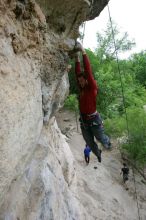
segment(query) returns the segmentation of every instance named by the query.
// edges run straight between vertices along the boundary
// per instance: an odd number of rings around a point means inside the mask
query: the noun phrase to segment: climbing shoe
[[[107,144],[105,144],[103,145],[106,150],[111,150],[112,146],[110,142]]]

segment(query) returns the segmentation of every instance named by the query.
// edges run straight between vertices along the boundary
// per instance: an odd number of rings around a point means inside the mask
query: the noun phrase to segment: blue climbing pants
[[[110,140],[108,136],[104,133],[104,129],[101,117],[100,116],[98,112],[97,114],[91,117],[86,118],[83,113],[82,115],[81,113],[80,121],[81,129],[83,137],[86,143],[91,149],[93,153],[97,156],[99,153],[98,145],[96,143],[94,139],[94,136],[106,149],[110,148]]]

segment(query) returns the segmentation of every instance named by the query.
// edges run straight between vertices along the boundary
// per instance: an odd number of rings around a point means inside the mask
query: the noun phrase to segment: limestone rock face
[[[81,23],[98,15],[105,5],[106,0],[91,1],[79,0],[64,1],[60,0],[55,1],[51,0],[0,0],[0,83],[1,87],[0,92],[0,219],[14,220],[39,219],[83,219],[86,214],[83,207],[79,208],[79,202],[76,197],[77,197],[75,170],[71,153],[68,146],[59,132],[55,120],[51,119],[54,114],[63,104],[65,98],[68,93],[69,86],[67,72],[67,67],[69,59],[67,52],[74,48],[75,40],[78,36],[78,28]]]
[[[5,200],[2,206],[1,205],[0,219],[9,219],[13,220],[20,219],[52,219],[56,220],[61,219],[84,219],[83,215],[86,215],[86,212],[82,213],[84,209],[77,199],[78,192],[76,185],[76,177],[74,160],[71,152],[69,147],[59,129],[56,123],[55,118],[52,118],[47,126],[43,127],[40,138],[31,158],[30,162],[28,163],[22,176],[17,177],[13,182],[8,194],[5,196]]]

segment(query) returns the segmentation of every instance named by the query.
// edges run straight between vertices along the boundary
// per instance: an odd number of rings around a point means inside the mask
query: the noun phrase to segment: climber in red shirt
[[[99,162],[101,162],[101,151],[98,147],[98,146],[94,140],[94,136],[106,149],[109,149],[111,145],[110,141],[108,136],[104,134],[104,130],[102,121],[100,115],[96,110],[96,97],[98,93],[98,87],[96,82],[93,77],[91,68],[89,60],[86,54],[86,52],[80,43],[77,43],[75,47],[76,52],[77,51],[81,51],[82,52],[83,62],[84,71],[82,73],[81,69],[80,60],[77,52],[76,54],[75,59],[75,72],[79,89],[79,101],[80,119],[82,134],[85,140],[86,144],[90,147],[92,151],[97,157]]]

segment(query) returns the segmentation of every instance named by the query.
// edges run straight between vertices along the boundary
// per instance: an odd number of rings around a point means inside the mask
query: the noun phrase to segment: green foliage
[[[146,164],[146,113],[143,109],[137,108],[133,109],[129,109],[127,113],[128,117],[129,136],[129,141],[122,146],[128,153],[129,157],[139,164]]]
[[[97,109],[103,113],[105,117],[112,117],[112,113],[113,111],[115,115],[116,114],[118,106],[117,105],[117,100],[120,99],[121,99],[121,90],[120,81],[119,81],[116,73],[111,63],[104,65],[102,69],[102,66],[95,74],[95,78],[97,81],[97,82],[99,89],[99,93],[97,97]]]
[[[118,51],[118,53],[130,50],[135,46],[135,42],[132,40],[130,40],[129,41],[127,32],[126,32],[121,35],[121,34],[116,24],[112,20],[112,29],[110,21],[107,25],[106,30],[105,30],[101,33],[97,33],[97,45],[96,54],[101,63],[105,59],[110,59],[110,60],[115,57],[116,51]],[[114,32],[114,40],[113,38],[113,34]],[[112,31],[113,28],[113,32]],[[115,47],[116,45],[116,49]]]
[[[69,95],[65,101],[64,106],[65,108],[73,111],[78,111],[78,102],[76,94],[72,94],[70,95]]]
[[[70,90],[70,94],[77,94],[78,92],[77,83],[75,75],[75,65],[74,60],[70,60],[72,61],[70,63],[72,67],[68,75],[69,77]]]
[[[138,54],[134,54],[131,59],[131,67],[133,71],[135,74],[136,79],[140,82],[139,83],[146,87],[146,51],[142,51],[142,52]]]
[[[104,123],[105,123],[106,133],[116,138],[117,137],[124,137],[125,141],[124,142],[121,146],[122,151],[127,152],[129,158],[132,160],[138,165],[142,166],[146,164],[146,111],[143,110],[145,109],[139,108],[130,108],[128,109],[127,110],[127,117],[128,121],[126,123],[126,119],[125,115],[122,117],[116,117],[112,119],[106,119]],[[128,130],[127,128],[128,125]]]
[[[88,56],[90,61],[91,61],[91,66],[93,74],[93,76],[100,67],[100,63],[98,59],[97,58],[97,57],[94,52],[89,49],[86,49],[86,52]]]
[[[119,137],[123,135],[125,135],[126,122],[125,117],[120,117],[118,116],[112,119],[109,118],[105,120],[105,129],[106,133],[113,137]]]

